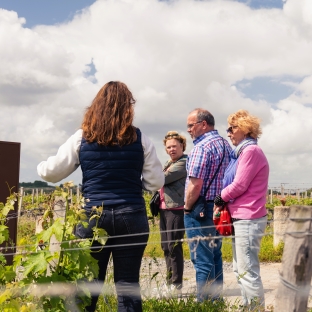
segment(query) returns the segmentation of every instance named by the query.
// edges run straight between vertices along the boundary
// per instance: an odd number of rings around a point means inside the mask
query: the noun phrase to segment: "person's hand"
[[[220,212],[222,209],[222,207],[214,205],[213,210],[214,214],[213,212],[213,220],[214,220],[220,217],[221,212]]]

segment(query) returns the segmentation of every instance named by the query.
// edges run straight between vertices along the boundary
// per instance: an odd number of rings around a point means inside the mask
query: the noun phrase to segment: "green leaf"
[[[14,201],[8,200],[6,204],[2,207],[1,212],[1,213],[3,216],[7,216],[10,211],[10,210],[14,210]],[[13,201],[13,205],[12,203]]]
[[[59,219],[56,219],[52,226],[51,226],[46,230],[38,234],[38,243],[41,239],[44,242],[48,242],[53,234],[54,234],[57,240],[60,241],[62,240],[64,223],[62,225],[61,218],[57,218]]]
[[[107,232],[103,229],[101,228],[97,228],[96,233],[97,231],[97,237],[95,238],[100,244],[105,245],[108,238]]]
[[[2,311],[5,312],[20,312],[20,306],[18,302],[16,301],[18,300],[9,300],[11,301],[7,304],[5,304]]]
[[[30,272],[33,274],[37,273],[42,274],[46,272],[48,263],[53,259],[53,257],[50,252],[46,251],[47,252],[42,252],[35,254],[29,255],[28,259],[27,260],[24,264],[25,271],[23,273],[24,276],[27,276]]]
[[[4,225],[0,225],[0,244],[1,244],[7,240],[8,240],[9,236],[9,234],[8,227]]]
[[[13,293],[12,295],[12,290],[8,289],[7,289],[3,292],[1,292],[0,297],[0,304],[1,304],[12,297]]]
[[[10,282],[16,277],[16,273],[14,271],[10,270],[6,271],[4,273],[4,279],[6,282]]]
[[[2,253],[0,253],[0,263],[5,264],[6,264],[6,259]]]

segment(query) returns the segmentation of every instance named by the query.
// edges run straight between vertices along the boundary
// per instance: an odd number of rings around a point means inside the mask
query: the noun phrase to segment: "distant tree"
[[[38,188],[47,187],[53,187],[47,184],[49,183],[42,181],[36,180],[33,182],[20,182],[19,185],[21,187]]]

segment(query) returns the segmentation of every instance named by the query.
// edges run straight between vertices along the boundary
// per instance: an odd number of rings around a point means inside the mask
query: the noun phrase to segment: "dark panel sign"
[[[6,203],[6,199],[10,194],[10,189],[14,192],[18,193],[19,181],[20,159],[20,143],[0,141],[0,202]],[[10,238],[15,247],[17,238],[17,218],[13,218],[8,221],[7,225],[9,228],[10,234]],[[18,208],[18,203],[16,202],[14,206],[15,209],[9,213],[8,217],[12,216],[17,216]],[[13,256],[6,256],[7,264],[11,265],[13,261]],[[6,252],[9,253],[15,252],[16,249],[8,248]]]

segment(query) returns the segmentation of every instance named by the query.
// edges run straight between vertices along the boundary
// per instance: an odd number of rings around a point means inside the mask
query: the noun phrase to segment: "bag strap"
[[[207,195],[208,190],[216,176],[220,169],[221,165],[222,165],[225,154],[225,145],[224,138],[222,138],[223,144],[223,155],[218,167],[212,178],[209,183],[207,188],[204,194],[204,198],[206,201],[206,193]]]

